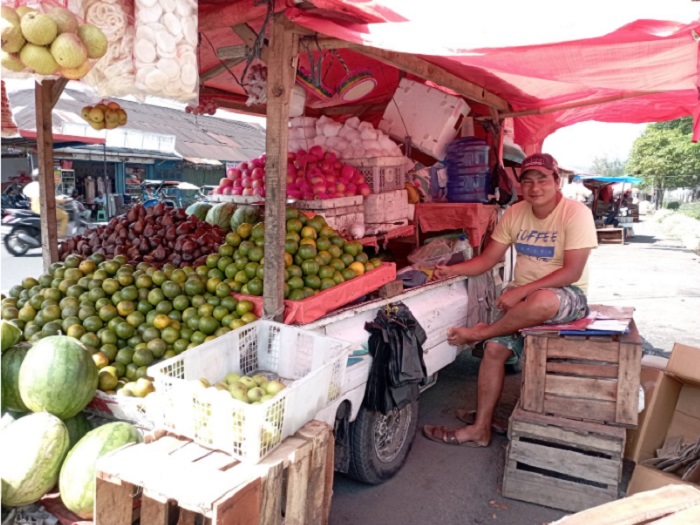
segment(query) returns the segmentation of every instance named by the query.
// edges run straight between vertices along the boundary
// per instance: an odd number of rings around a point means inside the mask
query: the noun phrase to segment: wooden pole
[[[65,83],[52,80],[45,80],[41,83],[35,82],[35,99],[37,138],[37,151],[39,175],[40,196],[41,236],[44,270],[48,271],[49,266],[54,262],[58,261],[56,208],[53,158],[52,109],[59,97]]]
[[[284,296],[284,246],[286,227],[285,217],[289,105],[296,74],[298,50],[298,35],[289,30],[283,17],[277,16],[273,21],[268,67],[267,90],[266,159],[265,252],[264,271],[264,314],[278,321],[283,320]]]

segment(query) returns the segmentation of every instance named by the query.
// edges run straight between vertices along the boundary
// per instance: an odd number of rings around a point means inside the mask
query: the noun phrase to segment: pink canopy
[[[286,16],[297,24],[318,33],[353,43],[391,51],[413,54],[504,99],[511,108],[506,114],[515,113],[515,140],[528,150],[537,149],[548,135],[562,127],[588,120],[637,123],[662,121],[693,115],[695,123],[695,139],[700,138],[698,82],[698,39],[700,19],[690,23],[653,20],[637,20],[605,35],[563,42],[506,47],[478,48],[473,45],[474,37],[468,37],[469,26],[462,21],[434,15],[424,20],[411,20],[391,9],[391,0],[312,0],[314,10],[286,9]],[[371,104],[380,115],[381,107],[389,102],[398,83],[399,73],[397,69],[348,49],[341,49],[335,53],[342,61],[324,60],[323,83],[336,87],[348,75],[345,66],[351,71],[368,71],[380,83],[376,90],[355,104]],[[226,73],[206,81],[206,85],[221,92],[242,93]],[[229,29],[217,28],[209,33],[217,46],[238,44]],[[319,110],[344,104],[343,100],[308,97],[306,106]],[[321,53],[310,44],[300,53],[300,66],[307,69]],[[212,52],[202,56],[202,71],[217,65],[218,61]],[[487,107],[469,101],[475,114],[488,115]],[[260,21],[247,19],[255,27],[260,28]],[[449,4],[438,2],[440,8]],[[228,24],[234,21],[224,16]],[[495,21],[493,31],[499,31]]]

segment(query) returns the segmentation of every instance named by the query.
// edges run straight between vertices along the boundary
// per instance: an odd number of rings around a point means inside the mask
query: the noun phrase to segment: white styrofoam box
[[[359,195],[357,196],[344,197],[328,199],[306,200],[297,200],[293,203],[295,208],[308,210],[321,210],[359,205],[361,206],[363,202],[363,197]]]
[[[413,221],[415,217],[415,204],[408,204],[408,217],[407,217],[409,221]]]
[[[462,98],[447,94],[435,88],[404,78],[400,82],[392,100],[388,105],[378,128],[402,141],[409,135],[413,146],[439,160],[443,160],[447,144],[455,138],[462,119],[469,113],[470,108]]]
[[[342,235],[347,237],[350,229],[354,224],[359,224],[364,225],[364,209],[362,196],[353,196],[331,199],[307,200],[297,200],[292,205],[301,210],[311,211],[319,215],[323,216],[329,226],[334,229]]]
[[[313,418],[317,412],[340,395],[351,343],[275,322],[260,320],[247,325],[150,367],[147,373],[154,379],[155,393],[160,399],[160,426],[172,432],[193,439],[197,443],[226,452],[245,462],[256,463]],[[204,378],[213,384],[224,381],[227,374],[234,372],[247,375],[263,372],[266,376],[278,378],[288,386],[272,398],[258,405],[248,404],[231,397],[230,392],[213,388],[204,388],[198,380]]]
[[[408,160],[404,157],[375,157],[377,158],[355,159],[344,159],[343,163],[353,166],[362,173],[373,193],[377,194],[389,191],[403,189],[406,181],[406,174],[408,166]]]
[[[370,195],[364,199],[364,216],[366,224],[375,223],[388,223],[408,219],[409,214],[408,205],[408,192],[404,190],[393,191]]]
[[[150,394],[144,398],[123,396],[110,394],[97,390],[93,399],[85,409],[85,412],[110,420],[127,421],[141,428],[150,430],[155,427],[154,420],[155,422],[154,414],[157,414],[159,409],[156,396]]]

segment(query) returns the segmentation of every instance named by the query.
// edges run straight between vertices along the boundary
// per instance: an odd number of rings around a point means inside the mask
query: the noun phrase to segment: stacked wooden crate
[[[556,334],[526,335],[520,404],[511,417],[509,427],[510,443],[507,452],[503,486],[503,496],[570,511],[578,511],[616,499],[621,476],[626,434],[625,427],[636,427],[637,421],[641,358],[641,339],[632,320],[629,333],[624,335],[589,337],[577,336],[563,337]]]

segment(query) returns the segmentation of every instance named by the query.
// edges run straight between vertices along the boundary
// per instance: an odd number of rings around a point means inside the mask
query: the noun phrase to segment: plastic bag
[[[3,78],[33,78],[38,81],[47,78],[63,77],[69,79],[82,79],[93,66],[108,51],[108,43],[103,32],[85,21],[80,6],[70,2],[18,2],[2,4],[2,62]]]
[[[364,398],[363,405],[368,408],[386,414],[395,409],[401,409],[418,397],[418,386],[427,376],[422,347],[428,337],[424,330],[407,307],[402,303],[393,303],[386,309],[380,310],[372,323],[366,323],[365,328],[370,334],[368,345],[369,351],[373,358]]]
[[[135,24],[136,30],[133,47],[135,74],[135,87],[146,94],[184,101],[192,101],[198,98],[198,66],[196,53],[198,41],[198,9],[196,0],[135,0]]]
[[[84,79],[85,83],[91,87],[102,97],[134,95],[139,97],[135,85],[135,69],[132,57],[134,48],[135,34],[133,3],[122,0],[85,0],[85,17],[88,22],[100,28],[108,39],[108,49],[106,55],[101,59]]]
[[[408,260],[417,268],[433,268],[437,265],[444,265],[452,259],[454,242],[446,239],[437,239],[415,250],[408,256]]]

